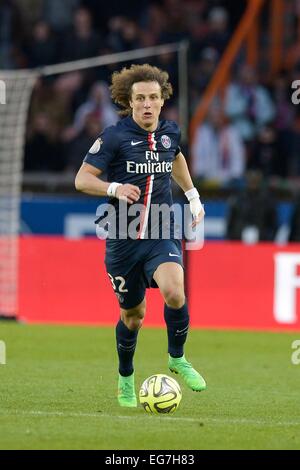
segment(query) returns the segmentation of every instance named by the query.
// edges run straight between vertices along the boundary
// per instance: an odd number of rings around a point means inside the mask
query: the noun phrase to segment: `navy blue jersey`
[[[172,121],[160,121],[155,132],[148,132],[140,127],[131,117],[126,117],[115,125],[105,129],[94,144],[85,158],[85,162],[107,173],[108,181],[136,185],[141,189],[141,196],[138,204],[143,205],[143,210],[141,214],[136,238],[140,239],[149,238],[149,232],[151,224],[151,213],[153,205],[166,205],[170,208],[173,203],[171,191],[171,176],[173,163],[180,151],[180,131],[178,125]],[[111,202],[118,212],[119,201],[114,198]],[[128,217],[129,222],[134,217]],[[174,219],[171,218],[171,226]]]

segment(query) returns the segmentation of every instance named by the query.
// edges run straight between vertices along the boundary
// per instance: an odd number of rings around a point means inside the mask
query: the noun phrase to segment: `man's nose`
[[[149,108],[151,105],[150,101],[149,100],[145,100],[144,105],[145,108]]]

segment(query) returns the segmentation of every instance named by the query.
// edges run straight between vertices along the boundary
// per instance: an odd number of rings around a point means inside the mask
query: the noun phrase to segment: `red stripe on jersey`
[[[156,150],[156,143],[157,143],[155,139],[155,133],[149,133],[148,136],[148,141],[149,147],[151,151]]]
[[[153,145],[152,135],[150,132],[148,135],[148,142],[150,150],[153,150],[153,147],[152,149]]]
[[[148,176],[147,179],[145,192],[143,204],[144,207],[143,208],[141,216],[140,228],[138,236],[138,239],[140,239],[142,234],[144,224],[147,205],[148,201],[148,197],[150,197],[149,190],[151,180],[152,176]]]

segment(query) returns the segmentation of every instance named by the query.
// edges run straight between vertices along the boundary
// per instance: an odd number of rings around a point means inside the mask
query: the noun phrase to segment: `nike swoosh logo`
[[[169,253],[169,256],[172,257],[179,257],[180,259],[180,255]]]
[[[131,141],[131,145],[134,146],[138,145],[142,143],[143,143],[143,141],[139,141],[137,142]]]
[[[181,330],[177,330],[176,333],[177,334],[184,333],[188,331],[189,327],[188,325],[186,328],[185,326],[185,328]]]

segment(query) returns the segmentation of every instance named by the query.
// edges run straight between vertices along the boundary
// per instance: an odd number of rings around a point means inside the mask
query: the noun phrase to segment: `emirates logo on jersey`
[[[151,151],[156,151],[157,149],[157,141],[155,139],[155,133],[149,133],[148,136],[148,141],[149,147]]]

